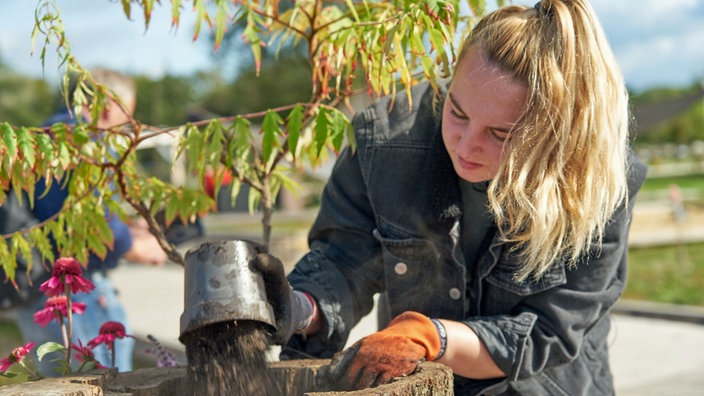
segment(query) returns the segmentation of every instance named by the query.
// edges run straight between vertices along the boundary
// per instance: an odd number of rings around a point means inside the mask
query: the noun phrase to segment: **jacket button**
[[[451,288],[449,291],[449,295],[451,299],[455,300],[459,300],[461,297],[461,291],[457,288]]]
[[[406,264],[402,262],[398,262],[394,267],[394,272],[398,275],[403,275],[407,273],[408,268],[407,264]]]

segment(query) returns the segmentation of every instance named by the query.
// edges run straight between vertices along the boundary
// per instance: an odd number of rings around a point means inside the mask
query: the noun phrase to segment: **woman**
[[[284,341],[294,331],[284,355],[296,350],[312,356],[329,357],[342,349],[351,328],[372,309],[374,294],[381,292],[392,321],[386,328],[363,339],[334,358],[328,372],[346,388],[365,388],[411,373],[423,358],[448,365],[455,374],[455,394],[524,394],[593,395],[614,393],[608,361],[609,310],[622,293],[626,279],[627,237],[635,195],[645,176],[645,167],[629,153],[627,98],[624,83],[599,23],[586,0],[543,0],[533,7],[507,6],[482,19],[464,42],[452,80],[437,93],[427,83],[415,87],[411,97],[399,96],[391,111],[388,97],[354,117],[358,149],[341,153],[325,190],[320,211],[309,235],[310,249],[287,278],[294,291],[289,309],[280,306],[279,338]],[[271,262],[262,266],[269,282],[275,282]]]

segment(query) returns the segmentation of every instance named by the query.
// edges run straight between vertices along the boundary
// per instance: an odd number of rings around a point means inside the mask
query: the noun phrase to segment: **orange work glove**
[[[435,360],[441,352],[441,340],[438,327],[426,316],[416,312],[407,311],[394,318],[385,329],[365,337],[346,350],[334,355],[329,365],[322,370],[324,374],[330,382],[332,386],[340,390],[357,390],[380,385],[389,382],[396,377],[405,376],[414,372],[418,364],[424,360]]]

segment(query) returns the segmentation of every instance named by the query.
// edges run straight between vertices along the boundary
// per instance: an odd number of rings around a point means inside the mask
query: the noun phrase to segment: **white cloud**
[[[656,85],[671,85],[686,86],[704,76],[704,0],[648,0],[636,1],[591,0],[592,4],[601,21],[628,83],[632,88],[641,89]]]

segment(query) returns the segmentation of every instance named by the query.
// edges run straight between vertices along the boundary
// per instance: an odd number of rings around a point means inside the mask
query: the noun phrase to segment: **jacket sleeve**
[[[631,156],[629,176],[629,201],[616,210],[604,232],[601,250],[592,252],[578,263],[575,269],[562,266],[548,275],[558,280],[555,287],[548,287],[534,294],[528,293],[516,297],[520,301],[510,314],[485,317],[469,318],[465,322],[479,337],[496,363],[511,381],[532,376],[546,369],[571,362],[577,357],[589,337],[603,338],[607,336],[608,326],[599,326],[625,288],[628,235],[636,194],[645,179],[646,167]]]
[[[327,323],[325,330],[305,340],[299,336],[294,336],[288,347],[303,351],[308,355],[327,358],[343,348],[352,327],[373,308],[373,295],[383,289],[383,272],[379,245],[372,233],[376,225],[372,208],[367,197],[367,190],[360,163],[364,153],[365,130],[372,127],[373,112],[369,109],[353,118],[357,141],[357,151],[353,152],[349,147],[343,150],[335,165],[323,192],[320,210],[309,234],[310,252],[301,259],[287,278],[294,289],[308,292],[314,296]]]

